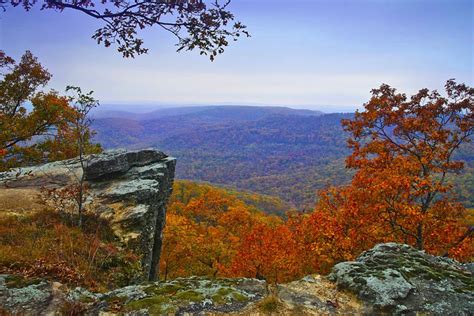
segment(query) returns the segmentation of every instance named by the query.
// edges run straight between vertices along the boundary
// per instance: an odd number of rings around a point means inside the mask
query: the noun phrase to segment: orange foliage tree
[[[225,190],[211,187],[206,185],[192,184],[185,182],[176,182],[174,188],[174,193],[168,207],[167,221],[164,233],[163,247],[160,265],[160,276],[165,279],[181,276],[200,275],[228,277],[243,275],[248,272],[236,267],[240,264],[235,259],[243,254],[242,244],[252,232],[255,225],[268,225],[273,226],[284,223],[281,219],[266,215],[243,202]]]
[[[300,274],[300,264],[303,260],[298,255],[296,241],[287,225],[281,224],[274,227],[265,223],[261,223],[254,226],[252,230],[246,235],[237,252],[234,258],[232,267],[234,275],[263,279],[269,282],[276,283],[288,281],[293,279]]]
[[[78,150],[74,125],[80,113],[71,105],[68,98],[60,95],[54,91],[46,92],[38,91],[39,87],[43,87],[50,81],[51,75],[28,50],[17,63],[0,50],[0,66],[1,70],[0,93],[0,170],[5,170],[11,167],[19,166],[48,161],[74,157],[78,155]],[[87,139],[84,140],[90,153],[100,151],[100,146],[90,145],[90,133],[86,132]]]
[[[168,210],[165,229],[164,233],[164,237],[160,259],[160,269],[159,269],[161,278],[165,280],[179,276],[186,276],[191,265],[193,265],[192,258],[192,252],[190,247],[191,243],[195,243],[192,239],[195,235],[194,223],[184,216],[176,214],[170,210]]]
[[[421,90],[409,99],[386,84],[372,91],[372,98],[365,106],[365,111],[356,113],[354,119],[342,123],[351,136],[348,143],[353,152],[347,159],[347,166],[358,170],[349,186],[330,189],[323,193],[314,213],[304,221],[306,226],[314,228],[309,233],[314,235],[312,241],[324,245],[330,245],[332,262],[349,259],[378,242],[393,241],[408,243],[436,254],[451,254],[462,260],[473,256],[472,229],[465,226],[466,209],[450,197],[451,185],[446,181],[448,173],[457,172],[463,168],[463,163],[455,158],[454,154],[464,142],[469,142],[474,130],[473,117],[474,89],[450,80],[445,84],[446,96],[441,96],[437,91]]]

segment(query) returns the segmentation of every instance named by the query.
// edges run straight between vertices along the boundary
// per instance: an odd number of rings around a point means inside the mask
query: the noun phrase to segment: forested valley
[[[285,108],[230,106],[167,108],[144,114],[107,111],[99,112],[94,122],[96,133],[96,140],[106,148],[136,148],[155,147],[160,148],[178,158],[177,178],[208,182],[218,185],[278,197],[287,203],[290,207],[302,210],[311,210],[316,203],[317,191],[328,187],[349,183],[353,172],[345,167],[345,158],[349,153],[346,142],[348,135],[341,126],[341,120],[352,118],[354,114],[326,114],[314,111]],[[468,208],[474,207],[474,146],[470,143],[465,143],[455,156],[466,162],[465,168],[460,175],[451,176],[457,197]]]

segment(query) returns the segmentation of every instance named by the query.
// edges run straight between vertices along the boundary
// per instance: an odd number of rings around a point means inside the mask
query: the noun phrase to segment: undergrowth
[[[18,274],[27,277],[47,277],[68,284],[76,286],[84,286],[92,290],[101,291],[128,284],[137,277],[140,271],[139,257],[128,250],[121,249],[106,221],[91,215],[85,216],[84,224],[82,230],[75,225],[77,220],[67,215],[48,211],[43,211],[27,216],[9,216],[0,218],[0,273]]]

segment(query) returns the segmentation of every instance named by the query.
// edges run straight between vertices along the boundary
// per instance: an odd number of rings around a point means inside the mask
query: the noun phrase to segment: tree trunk
[[[417,229],[416,247],[417,249],[422,250],[424,249],[423,230],[423,224],[421,223],[419,223]]]

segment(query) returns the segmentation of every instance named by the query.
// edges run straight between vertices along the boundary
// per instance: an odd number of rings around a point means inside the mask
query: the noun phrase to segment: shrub
[[[49,277],[64,283],[85,286],[94,290],[103,290],[117,286],[125,285],[135,278],[140,271],[139,257],[128,250],[121,249],[106,221],[91,215],[86,216],[83,230],[75,226],[75,219],[55,212],[42,211],[29,216],[9,216],[0,219],[0,273],[14,273],[29,277]]]
[[[269,295],[259,302],[257,305],[260,310],[265,313],[273,313],[278,311],[278,309],[282,307],[282,304],[277,297],[273,295]]]

